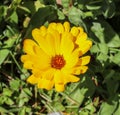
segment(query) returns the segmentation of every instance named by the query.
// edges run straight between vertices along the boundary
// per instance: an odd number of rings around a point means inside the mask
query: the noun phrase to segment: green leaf
[[[105,43],[104,36],[104,29],[100,23],[94,22],[93,21],[93,26],[91,27],[91,31],[94,33],[101,43]]]
[[[97,58],[98,60],[103,61],[107,61],[108,57],[108,55],[101,53],[97,56]]]
[[[118,65],[120,65],[120,52],[116,53],[111,59],[111,61]]]
[[[81,80],[80,84],[70,93],[70,97],[80,104],[81,105],[85,97],[88,97],[93,95],[95,90],[95,86],[91,78],[92,77],[84,76]]]
[[[70,2],[70,0],[61,0],[63,8],[64,7],[65,8],[69,8]]]
[[[4,88],[3,91],[3,95],[5,96],[9,96],[10,97],[11,96],[13,92],[9,89],[8,88]]]
[[[89,114],[91,115],[94,114],[94,113],[96,110],[92,102],[88,104],[83,108],[89,110]]]
[[[25,115],[26,111],[26,110],[25,106],[23,106],[18,113],[18,115]]]
[[[62,102],[56,101],[52,102],[51,104],[55,109],[57,111],[64,111],[65,109],[65,107],[60,103]]]
[[[100,43],[99,45],[98,43],[99,51],[104,54],[108,54],[108,48],[107,44],[103,43]]]
[[[99,10],[102,6],[102,2],[100,0],[98,1],[91,1],[88,3],[86,3],[86,8],[89,10]]]
[[[13,105],[14,103],[14,101],[12,99],[8,98],[7,98],[5,102],[7,105]]]
[[[119,97],[119,101],[116,111],[115,110],[114,115],[119,115],[120,111],[120,95]]]
[[[96,6],[88,5],[86,6],[88,10],[97,10],[101,8],[101,6]]]
[[[1,65],[8,55],[11,49],[16,41],[17,37],[18,39],[18,34],[15,34],[14,30],[13,30],[9,25],[7,30],[6,30],[4,34],[5,34],[5,37],[8,37],[8,40],[4,41],[2,45],[0,47],[0,65]]]
[[[84,96],[81,92],[81,91],[78,86],[74,91],[70,93],[70,97],[74,100],[80,104],[78,105],[81,105],[85,97]]]
[[[0,97],[0,105],[4,104],[4,103],[7,99],[7,97],[3,95],[1,96]]]
[[[103,102],[98,113],[100,115],[113,115],[118,105],[118,99],[117,95],[118,94],[114,95],[114,97],[109,98],[107,102]]]
[[[58,19],[62,20],[65,19],[65,16],[63,12],[59,10],[57,10],[58,18]]]
[[[93,53],[97,53],[100,52],[98,45],[99,44],[96,44],[92,46],[90,50],[92,54]]]
[[[24,108],[26,108],[26,112],[29,113],[31,112],[31,108],[27,106]]]
[[[0,113],[2,114],[3,113],[7,113],[9,111],[7,109],[2,107],[1,105],[0,108]]]
[[[115,105],[111,105],[107,103],[103,103],[101,107],[101,109],[99,115],[112,115],[116,107],[116,103]]]
[[[36,11],[40,8],[46,6],[44,4],[40,4],[42,3],[38,0],[36,1],[35,2],[35,7]]]
[[[20,108],[22,106],[29,101],[30,95],[32,95],[30,91],[26,88],[23,88],[20,94],[18,100],[19,98],[19,104],[18,104]]]
[[[17,24],[18,22],[18,16],[16,12],[12,12],[14,13],[10,16],[10,20],[13,24],[13,22]]]
[[[101,61],[107,61],[108,57],[108,49],[109,51],[107,44],[103,43],[99,43],[94,45],[93,46],[90,51],[93,53],[97,53],[97,54],[96,58]]]
[[[7,6],[1,5],[0,8],[0,23],[5,16],[7,12]]]
[[[91,30],[99,40],[101,43],[106,43],[108,47],[120,47],[120,39],[118,35],[113,29],[110,25],[109,23],[104,20],[100,20],[97,22],[93,22],[93,27],[92,25]]]
[[[11,80],[10,83],[10,88],[14,90],[19,90],[20,85],[20,81],[18,80]]]
[[[80,25],[82,23],[81,16],[83,15],[82,12],[83,11],[81,11],[75,7],[73,6],[69,9],[68,13],[68,17],[71,23],[75,24],[76,25]]]
[[[16,40],[15,38],[13,39],[8,39],[5,43],[5,45],[1,46],[0,51],[0,66],[2,64],[5,59],[8,55],[10,51],[10,49],[13,45]]]
[[[32,96],[32,92],[29,90],[31,89],[25,88],[23,90],[28,96]]]
[[[104,33],[105,43],[107,43],[108,47],[120,47],[120,38],[117,33],[116,33],[108,22],[101,20],[100,22],[102,26],[103,28],[104,26]]]
[[[16,10],[18,6],[22,0],[13,0],[10,5],[8,9],[7,10],[7,14],[5,18],[7,20],[7,22]]]
[[[115,33],[113,36],[109,35],[109,38],[111,36],[112,37],[110,41],[109,41],[107,45],[110,47],[120,47],[120,39],[118,35],[118,34]],[[110,33],[111,33],[111,32],[110,31]]]
[[[21,107],[26,103],[29,101],[28,97],[23,97],[19,99],[19,101],[18,106]]]

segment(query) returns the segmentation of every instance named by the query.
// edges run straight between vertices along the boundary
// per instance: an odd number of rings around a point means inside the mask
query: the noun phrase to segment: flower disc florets
[[[53,57],[52,56],[51,62],[51,66],[52,68],[61,69],[63,66],[64,68],[65,63],[66,63],[63,56],[61,55],[57,55]]]

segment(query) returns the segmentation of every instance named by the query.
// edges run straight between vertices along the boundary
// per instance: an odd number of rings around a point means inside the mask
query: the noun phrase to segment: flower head
[[[91,41],[87,39],[87,35],[83,30],[81,27],[74,27],[70,28],[70,24],[68,22],[64,22],[64,24],[58,23],[50,23],[48,27],[42,26],[39,28],[34,28],[32,32],[33,40],[29,39],[25,39],[24,43],[23,44],[23,48],[25,53],[26,54],[21,56],[21,60],[24,64],[24,68],[29,69],[32,71],[32,75],[28,77],[27,82],[31,83],[32,84],[37,84],[38,88],[43,88],[49,90],[53,88],[54,86],[57,91],[64,91],[65,87],[66,84],[70,82],[75,82],[79,81],[80,78],[75,76],[82,74],[86,72],[88,68],[86,65],[88,64],[90,60],[90,56],[81,56],[84,54],[89,50],[92,44],[92,42]]]

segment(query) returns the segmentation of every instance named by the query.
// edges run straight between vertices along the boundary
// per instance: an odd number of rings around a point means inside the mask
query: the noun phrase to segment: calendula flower
[[[31,39],[25,39],[23,45],[23,49],[25,53],[25,54],[21,56],[21,60],[24,64],[23,63],[24,68],[29,69],[31,70],[32,74],[32,75],[28,77],[27,82],[31,83],[32,84],[37,84],[38,88],[43,88],[49,90],[53,88],[54,86],[57,91],[64,91],[65,87],[66,84],[70,82],[77,82],[81,79],[75,75],[77,75],[82,74],[86,72],[88,68],[86,65],[88,64],[90,60],[90,56],[83,56],[90,48],[92,44],[92,42],[91,41],[87,39],[87,35],[83,30],[81,27],[74,27],[70,28],[70,24],[67,22],[63,23],[65,24],[57,23],[50,23],[47,28],[44,26],[39,27],[41,28],[34,28],[32,32],[33,40]]]

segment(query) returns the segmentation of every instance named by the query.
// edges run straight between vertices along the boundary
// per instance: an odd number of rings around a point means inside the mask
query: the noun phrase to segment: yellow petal
[[[86,66],[80,66],[79,69],[81,74],[85,73],[87,71],[88,67]]]
[[[45,35],[47,32],[47,28],[45,26],[41,26],[40,29],[40,34],[41,36],[45,36]]]
[[[50,29],[52,30],[48,32],[52,35],[52,38],[54,42],[54,46],[51,47],[54,47],[55,51],[55,52],[58,56],[60,53],[60,32],[59,34],[57,30],[54,30]]]
[[[58,84],[63,84],[64,82],[64,76],[60,70],[56,70],[56,72],[54,74],[54,82]]]
[[[58,25],[55,23],[50,23],[48,27],[48,31],[51,31],[53,28],[53,30],[57,30],[56,26]]]
[[[54,37],[55,41],[55,51],[56,55],[59,55],[60,53],[60,34],[58,34],[57,31],[54,35],[57,37]]]
[[[41,52],[45,54],[45,53],[39,46],[35,46],[34,49],[35,55],[37,56],[41,56]],[[46,55],[47,55],[47,54],[46,53]]]
[[[64,78],[63,76],[64,82],[64,83],[67,82],[65,83],[69,82],[72,82],[70,78],[75,77],[74,75],[80,75],[81,73],[81,67],[79,66],[75,66],[70,68],[65,68],[61,69],[62,74],[63,72]],[[79,80],[78,76],[75,81],[74,79],[73,82],[75,82]]]
[[[33,67],[33,62],[29,61],[25,61],[23,65],[24,68],[28,69],[32,69]]]
[[[64,30],[67,32],[71,31],[70,30],[70,23],[68,22],[64,22],[63,27],[64,25]]]
[[[79,31],[79,35],[83,34],[84,31],[82,27],[77,27]]]
[[[51,68],[46,71],[44,71],[43,75],[42,73],[42,78],[45,79],[49,80],[53,80],[54,75],[55,71],[55,69]]]
[[[86,72],[88,68],[87,66],[83,67],[85,66],[76,66],[78,67],[73,67],[71,70],[72,74],[75,75],[79,75]]]
[[[62,24],[61,23],[57,23],[57,30],[59,33],[63,33],[64,32],[64,28]]]
[[[38,83],[39,79],[39,77],[34,77],[36,76],[32,75],[28,77],[27,82],[32,83],[30,84],[34,84]]]
[[[56,91],[60,92],[64,91],[65,87],[64,88],[64,84],[55,84],[55,87]]]
[[[81,79],[77,77],[71,74],[72,75],[68,74],[70,75],[66,75],[66,77],[64,79],[64,84],[66,84],[70,82],[77,82]]]
[[[72,68],[71,72],[72,70],[72,74],[76,75],[80,75],[81,73],[81,67],[76,67]]]
[[[45,37],[45,38],[40,39],[40,44],[41,42],[40,47],[44,50],[42,51],[47,52],[45,53],[51,56],[55,56],[55,53],[58,52],[59,52],[60,42],[60,36],[59,35],[55,37],[53,34],[49,33],[47,33]],[[54,32],[54,34],[55,34],[55,33]],[[58,37],[58,38],[57,39],[57,37]]]
[[[67,55],[71,53],[73,51],[74,47],[73,41],[71,40],[71,36],[72,37],[70,33],[65,32],[65,33],[62,34],[61,43],[61,47],[60,45],[61,52],[63,55]]]
[[[33,40],[29,39],[25,39],[23,45],[23,47],[24,51],[28,54],[34,55],[35,54],[34,50],[34,46],[38,46],[37,45]]]
[[[39,60],[35,55],[23,55],[21,56],[21,60],[24,64],[23,65],[24,68],[28,69],[32,69],[36,66],[36,62],[34,62]],[[37,62],[37,63],[38,63],[39,62]]]
[[[39,29],[35,28],[36,29],[32,30],[32,35],[36,42],[40,45],[40,41],[39,41],[41,38],[42,37]]]
[[[22,55],[21,57],[21,61],[24,62],[30,59],[30,55]]]
[[[42,75],[44,72],[45,71],[40,68],[36,68],[35,66],[32,70],[33,75],[36,77],[41,79],[42,77]]]
[[[87,34],[85,33],[81,34],[78,35],[75,43],[79,45],[80,46],[85,40],[86,42],[87,36]]]
[[[35,47],[36,56],[33,57],[34,61],[33,59],[35,67],[40,69],[41,70],[47,69],[50,68],[51,64],[50,66],[51,58],[51,57],[44,52],[41,48],[37,47]]]
[[[81,57],[78,62],[77,65],[85,65],[89,63],[90,61],[90,56],[83,56],[85,57]]]
[[[76,37],[78,35],[79,31],[77,27],[72,27],[70,33],[71,31],[72,35]]]
[[[86,72],[88,68],[89,67],[85,66],[76,65],[76,66],[69,68],[63,68],[61,71],[63,74],[64,75],[63,78],[66,79],[66,76],[73,75],[78,75],[82,74]]]
[[[50,68],[51,67],[50,63],[51,61],[51,57],[46,54],[40,47],[36,46],[34,48],[35,55],[25,55],[21,56],[21,61],[24,62],[24,67],[28,69],[37,68],[41,69],[39,70],[44,70]]]
[[[92,41],[88,40],[84,41],[86,42],[82,42],[84,43],[79,46],[79,51],[81,52],[80,56],[84,54],[90,49],[92,45]]]
[[[75,50],[70,54],[64,56],[64,57],[66,61],[66,63],[64,67],[65,68],[70,68],[74,66],[75,66],[78,61],[79,57],[79,51]]]
[[[86,66],[76,66],[78,67],[74,67],[71,69],[71,73],[75,75],[79,75],[85,73],[87,71],[88,67]]]
[[[54,52],[51,52],[51,50],[52,44],[48,43],[47,44],[48,40],[47,42],[46,39],[42,37],[39,39],[40,48],[46,53],[46,54],[52,56],[50,55]],[[51,38],[47,39],[50,41]],[[52,40],[51,41],[52,43]]]
[[[48,47],[47,52],[49,52],[50,55],[54,56],[55,54],[55,40],[53,36],[51,35],[53,34],[48,34],[44,37],[47,37],[45,39],[47,47]]]
[[[38,84],[38,88],[41,88],[49,90],[53,88],[54,84],[53,79],[52,81],[50,80],[44,79],[40,79]]]

